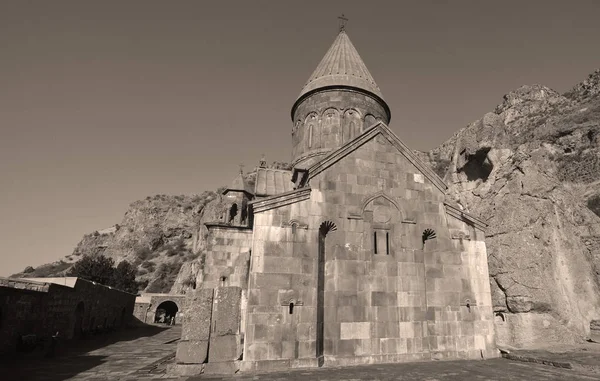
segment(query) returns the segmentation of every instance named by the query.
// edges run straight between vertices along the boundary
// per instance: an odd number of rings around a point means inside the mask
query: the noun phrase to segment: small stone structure
[[[134,307],[135,295],[76,277],[62,277],[58,278],[34,278],[18,279],[0,278],[0,353],[7,353],[15,351],[20,338],[24,336],[45,340],[58,331],[63,339],[72,339],[91,331],[100,330],[118,329],[130,323]]]
[[[387,125],[392,116],[381,92],[343,29],[292,106],[292,171],[269,169],[262,163],[256,170],[255,190],[248,189],[241,173],[223,193],[229,204],[220,221],[206,224],[209,235],[201,285],[188,296],[183,332],[172,371],[184,375],[310,367],[441,359],[480,359],[500,356],[496,346],[484,232],[486,224],[445,200],[446,185],[432,169],[418,158]]]
[[[137,296],[135,300],[135,305],[133,314],[136,319],[143,323],[150,324],[155,323],[157,310],[162,309],[166,310],[168,315],[175,316],[175,324],[180,324],[184,308],[185,296],[183,295],[168,294],[164,293],[144,293]]]

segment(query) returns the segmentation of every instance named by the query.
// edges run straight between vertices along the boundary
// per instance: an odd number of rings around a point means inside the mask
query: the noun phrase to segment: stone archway
[[[171,319],[175,319],[176,316],[180,309],[178,305],[174,302],[170,300],[165,300],[158,305],[155,312],[154,317],[154,323],[166,323],[172,321]]]

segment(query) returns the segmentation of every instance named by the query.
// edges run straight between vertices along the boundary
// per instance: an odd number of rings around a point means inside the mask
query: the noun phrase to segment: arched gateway
[[[177,304],[170,300],[168,300],[163,302],[158,305],[155,314],[154,323],[169,323],[173,322],[176,317],[178,312],[179,312],[179,308]]]

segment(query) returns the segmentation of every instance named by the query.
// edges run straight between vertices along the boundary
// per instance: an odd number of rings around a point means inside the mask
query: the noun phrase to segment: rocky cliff
[[[496,109],[459,131],[439,147],[423,155],[450,186],[448,199],[487,222],[486,242],[488,249],[490,278],[499,342],[519,347],[576,341],[588,336],[591,319],[600,319],[600,69],[563,95],[542,85],[524,86],[506,95]]]

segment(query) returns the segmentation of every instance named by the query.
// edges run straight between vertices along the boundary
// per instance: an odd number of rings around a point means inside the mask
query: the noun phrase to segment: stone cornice
[[[489,226],[484,222],[468,213],[461,210],[455,206],[449,203],[444,202],[446,213],[451,216],[470,224],[483,231]]]
[[[253,206],[253,210],[255,214],[266,211],[272,209],[295,203],[301,201],[306,200],[310,198],[311,191],[311,187],[305,187],[299,189],[257,200],[248,203]]]
[[[439,176],[426,164],[415,155],[389,128],[385,123],[379,121],[361,134],[327,155],[321,160],[308,168],[309,172],[308,179],[310,181],[314,177],[328,168],[366,143],[380,134],[382,135],[402,154],[432,183],[441,191],[445,193],[447,186]]]
[[[301,156],[294,160],[291,164],[294,168],[300,162],[304,160],[308,160],[308,159],[319,156],[323,156],[332,151],[331,150],[330,148],[319,148],[317,149],[313,149],[307,153]]]
[[[248,226],[231,225],[226,223],[220,222],[207,222],[203,224],[210,230],[213,229],[221,229],[242,230],[252,230],[252,227]]]

